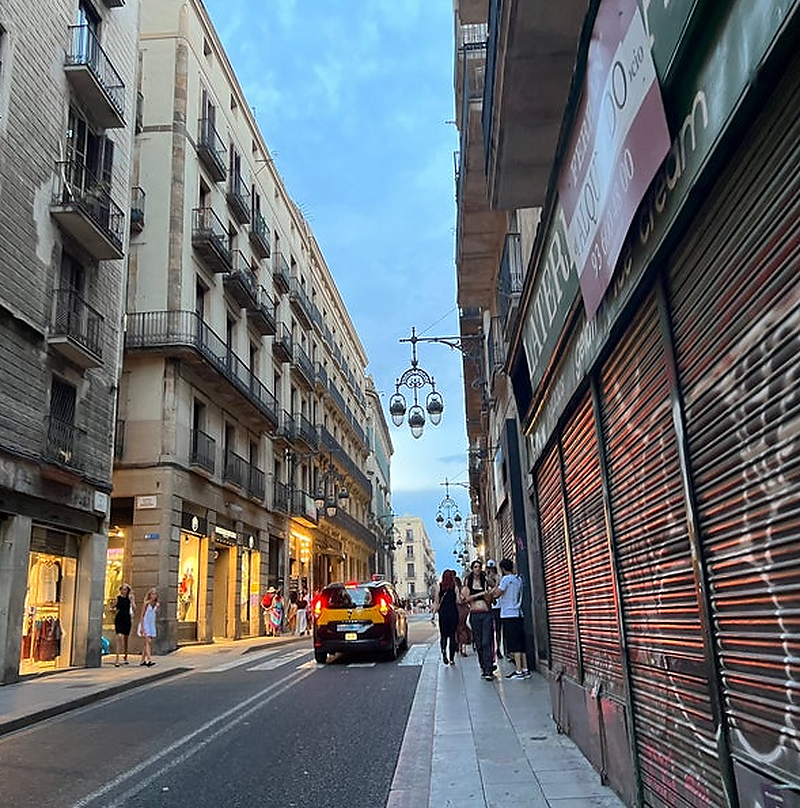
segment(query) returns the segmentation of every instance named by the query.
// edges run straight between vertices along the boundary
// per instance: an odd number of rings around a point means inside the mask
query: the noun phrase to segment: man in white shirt
[[[513,573],[513,562],[509,559],[504,559],[499,563],[503,576],[492,594],[499,599],[500,613],[502,624],[502,634],[504,639],[506,652],[512,654],[515,662],[515,670],[506,675],[506,679],[523,679],[531,677],[526,660],[524,631],[521,607],[523,582],[520,576]]]

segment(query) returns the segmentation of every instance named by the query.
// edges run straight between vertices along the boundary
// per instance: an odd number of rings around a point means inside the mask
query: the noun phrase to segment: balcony
[[[239,173],[232,173],[229,178],[226,196],[229,207],[234,217],[239,224],[246,224],[250,222],[250,201],[248,189],[243,179]]]
[[[378,548],[378,541],[374,532],[357,520],[342,508],[338,508],[334,516],[328,516],[323,510],[322,515],[326,521],[354,539],[360,542],[373,552]]]
[[[312,528],[318,526],[318,517],[317,510],[314,498],[306,492],[294,488],[291,492],[291,513],[294,518],[305,525]]]
[[[275,436],[281,438],[287,442],[291,442],[294,438],[295,428],[293,415],[284,409],[281,414],[280,422]]]
[[[521,0],[490,0],[487,63],[482,125],[490,203],[493,208],[508,209],[542,206],[544,202],[576,60],[579,40],[587,11],[587,0],[566,0],[554,5],[545,13],[539,4]]]
[[[252,464],[248,466],[247,472],[246,489],[249,497],[258,500],[264,500],[266,494],[265,473]]]
[[[103,317],[72,290],[60,289],[55,292],[53,303],[53,314],[52,325],[47,343],[74,364],[84,369],[102,366],[102,349]]]
[[[316,429],[306,416],[301,413],[295,413],[293,417],[294,426],[293,437],[294,441],[301,443],[310,450],[317,450],[319,443],[318,433]]]
[[[45,438],[42,450],[42,459],[46,462],[67,470],[78,472],[83,469],[83,462],[80,456],[81,438],[81,432],[73,423],[65,421],[51,415],[45,419]]]
[[[95,34],[89,26],[85,25],[69,26],[70,46],[65,58],[65,72],[75,94],[93,121],[99,128],[106,129],[119,128],[124,126],[125,85],[100,44]]]
[[[191,436],[190,465],[200,467],[210,474],[214,474],[215,469],[216,443],[214,439],[201,430],[197,429],[192,429]]]
[[[196,150],[199,158],[213,181],[220,182],[224,180],[227,174],[226,161],[226,148],[224,142],[217,132],[211,119],[202,117],[198,122],[198,139],[196,145]]]
[[[292,365],[292,370],[298,380],[310,390],[314,388],[315,376],[314,364],[308,356],[307,352],[298,344],[294,344],[294,355]]]
[[[291,362],[293,357],[293,342],[291,333],[285,324],[279,324],[272,341],[272,350],[274,358],[279,362]]]
[[[282,294],[289,292],[290,280],[290,267],[283,254],[278,254],[275,263],[273,270],[273,279],[276,289]]]
[[[365,492],[369,498],[372,494],[372,485],[367,476],[325,427],[320,427],[318,431],[320,450],[331,455],[338,465],[344,469],[353,482]]]
[[[275,429],[278,425],[278,406],[275,396],[240,358],[233,353],[222,339],[195,312],[175,310],[131,313],[127,315],[127,327],[125,335],[125,349],[131,353],[140,352],[157,353],[183,359],[196,379],[206,384],[213,393],[220,406],[235,409],[241,419],[254,431]],[[228,383],[221,385],[221,379]]]
[[[268,226],[264,218],[258,210],[254,210],[252,214],[252,223],[249,232],[249,240],[253,251],[256,256],[261,259],[269,258],[271,254],[270,242],[271,234]]]
[[[98,179],[79,160],[56,162],[51,209],[51,214],[64,232],[68,234],[97,261],[123,258],[123,231],[125,219],[122,209],[114,203],[109,192],[107,183]]]
[[[229,244],[228,235],[224,225],[211,207],[193,209],[192,246],[214,273],[229,272],[233,269],[233,258]]]
[[[145,205],[146,195],[144,190],[138,186],[133,186],[131,194],[130,229],[131,233],[138,233],[143,230],[145,222]]]
[[[252,308],[256,306],[258,298],[258,286],[256,278],[243,253],[234,250],[232,256],[234,269],[223,276],[223,283],[226,293],[237,303],[240,308]]]
[[[507,233],[500,265],[497,285],[498,289],[498,311],[507,334],[511,331],[514,325],[508,321],[513,317],[523,288],[524,270],[522,258],[520,233]]]
[[[272,510],[283,513],[288,513],[289,509],[289,489],[287,484],[279,481],[275,479],[273,486],[273,493]]]
[[[222,476],[223,482],[229,483],[239,488],[244,488],[244,485],[249,465],[245,459],[229,449],[225,451],[223,470]]]
[[[306,292],[305,288],[298,278],[290,278],[289,299],[291,307],[300,325],[306,329],[312,328],[313,320],[311,302]]]
[[[317,362],[315,365],[315,387],[320,392],[325,392],[328,388],[328,376],[327,371],[321,363]]]
[[[259,287],[256,303],[253,307],[248,307],[247,312],[248,320],[253,328],[262,336],[269,336],[276,334],[276,317],[275,313],[276,307],[274,302],[267,291],[263,287]]]

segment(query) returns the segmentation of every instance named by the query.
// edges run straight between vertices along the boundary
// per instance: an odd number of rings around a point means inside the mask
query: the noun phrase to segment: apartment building
[[[141,129],[136,139],[133,183],[143,204],[131,240],[123,370],[120,383],[110,551],[109,576],[129,579],[138,594],[156,586],[162,599],[157,650],[165,652],[182,643],[255,635],[264,631],[259,598],[268,587],[314,590],[335,579],[367,578],[374,567],[376,536],[369,523],[374,489],[365,471],[370,451],[364,369],[368,359],[310,227],[288,194],[213,25],[200,1],[145,0],[142,4],[138,89],[143,99]]]
[[[51,3],[2,0],[0,8],[0,682],[14,681],[22,674],[72,666],[100,664],[107,520],[112,480],[113,429],[122,335],[122,306],[128,238],[131,160],[136,112],[135,82],[139,7],[138,0],[55,0]]]
[[[394,522],[397,539],[394,555],[395,583],[399,596],[415,606],[426,606],[429,602],[434,586],[437,580],[435,555],[422,518],[408,515],[396,516]]]
[[[530,657],[549,681],[554,717],[629,806],[797,804],[800,738],[796,717],[798,682],[796,606],[800,565],[797,549],[798,475],[798,347],[800,343],[800,233],[799,2],[661,3],[606,0],[547,4],[533,0],[458,0],[455,9],[455,93],[459,128],[457,266],[462,334],[477,334],[483,343],[482,366],[464,362],[473,510],[492,556],[514,555],[526,582],[523,600]]]

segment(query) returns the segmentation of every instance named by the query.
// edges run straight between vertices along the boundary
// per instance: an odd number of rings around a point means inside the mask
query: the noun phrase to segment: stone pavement
[[[506,680],[503,675],[513,670],[513,665],[501,661],[495,682],[482,681],[475,657],[459,657],[455,666],[443,666],[437,641],[428,648],[397,766],[387,808],[446,808],[451,805],[460,808],[508,808],[515,805],[530,808],[625,808],[622,802],[609,787],[602,785],[599,775],[570,739],[558,733],[551,717],[549,692],[545,678],[535,673],[527,680]]]
[[[423,663],[421,673],[386,808],[421,808],[526,806],[532,808],[624,808],[622,804],[569,739],[557,733],[550,715],[549,696],[545,680],[534,672],[532,679],[507,681],[501,676],[510,667],[502,661],[498,679],[492,683],[481,680],[475,657],[458,658],[456,666],[443,666],[437,640],[428,645],[412,646],[399,664]],[[113,654],[104,658],[101,668],[67,670],[0,687],[0,736],[46,719],[142,685],[186,672],[231,663],[244,652],[289,644],[310,644],[309,638],[287,637],[273,638],[262,637],[181,648],[169,655],[156,657],[155,668],[140,668],[136,655],[131,657],[131,665],[115,668]]]

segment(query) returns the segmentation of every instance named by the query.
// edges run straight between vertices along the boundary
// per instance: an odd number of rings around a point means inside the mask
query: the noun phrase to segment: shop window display
[[[24,610],[20,668],[21,674],[30,673],[45,668],[63,667],[69,663],[68,643],[66,635],[70,625],[73,601],[76,563],[74,559],[42,553],[32,552],[29,559],[28,580]]]
[[[197,621],[197,572],[199,568],[199,558],[200,538],[188,534],[183,534],[181,544],[178,578],[178,621],[193,623]]]

